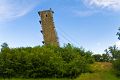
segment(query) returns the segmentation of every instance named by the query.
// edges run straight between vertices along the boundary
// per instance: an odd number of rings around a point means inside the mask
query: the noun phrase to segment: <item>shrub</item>
[[[9,49],[11,48],[6,48],[1,51],[0,58],[0,77],[18,77],[27,78],[31,78],[52,77],[75,77],[81,74],[82,73],[88,72],[90,71],[89,64],[94,62],[92,57],[92,53],[88,51],[89,52],[86,52],[82,49],[74,47],[71,45],[69,44],[61,48],[53,46],[37,46],[32,48],[30,47],[22,48],[17,48]]]
[[[116,59],[118,60],[113,61],[113,68],[115,73],[119,78],[120,76],[120,59]]]

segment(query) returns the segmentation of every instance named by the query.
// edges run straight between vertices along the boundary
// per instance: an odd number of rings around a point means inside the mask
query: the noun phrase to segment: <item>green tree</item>
[[[119,40],[120,40],[120,28],[119,26],[117,34],[115,35],[117,35]]]
[[[93,56],[96,62],[101,62],[102,56],[99,54],[94,54]]]
[[[111,60],[111,56],[110,55],[106,53],[107,54],[102,54],[102,62],[110,62]]]
[[[115,46],[113,47],[108,48],[110,49],[113,56],[114,59],[115,57],[115,60],[113,60],[113,68],[115,73],[119,78],[120,76],[120,49],[119,51],[117,47],[117,50]],[[118,29],[119,31],[117,33],[118,38],[120,41],[120,28]]]
[[[118,52],[118,47],[117,49],[116,45],[112,46],[110,46],[109,49],[109,51],[112,55],[113,59],[119,58],[118,57],[119,53]]]
[[[8,44],[6,43],[4,43],[1,45],[2,49],[4,48],[8,48]]]

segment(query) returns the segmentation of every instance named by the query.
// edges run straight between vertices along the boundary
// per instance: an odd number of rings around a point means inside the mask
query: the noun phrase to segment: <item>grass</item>
[[[18,78],[14,78],[10,79],[0,79],[1,80],[71,80],[73,79],[63,78],[58,79],[56,78],[47,78],[35,79],[30,79]]]
[[[120,79],[115,76],[115,75],[110,72],[98,72],[96,73],[89,73],[83,74],[79,77],[76,79],[74,80],[120,80]]]
[[[120,78],[118,78],[113,74],[111,70],[112,68],[112,64],[110,63],[104,62],[102,63],[98,62],[92,65],[91,66],[93,73],[86,73],[81,75],[76,79],[74,80],[120,80]]]

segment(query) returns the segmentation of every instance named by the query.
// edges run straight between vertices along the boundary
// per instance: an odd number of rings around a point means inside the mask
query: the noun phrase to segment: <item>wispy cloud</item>
[[[99,8],[111,10],[118,11],[120,10],[120,0],[84,0],[85,4],[90,6],[93,7],[98,7]]]
[[[23,16],[33,9],[39,2],[39,0],[1,0],[0,3],[0,21],[10,20],[13,19]]]
[[[98,13],[98,11],[86,10],[82,11],[84,10],[77,10],[73,12],[76,16],[82,17],[86,17],[96,14],[94,13]]]

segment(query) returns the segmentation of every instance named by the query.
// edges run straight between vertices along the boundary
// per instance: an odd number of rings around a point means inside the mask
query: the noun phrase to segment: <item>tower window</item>
[[[48,16],[47,14],[46,17]]]

